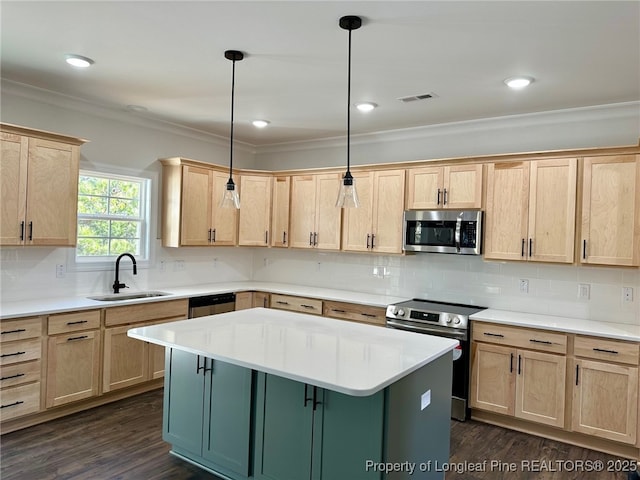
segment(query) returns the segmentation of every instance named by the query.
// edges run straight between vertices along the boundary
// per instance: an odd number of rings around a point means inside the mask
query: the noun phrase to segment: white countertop
[[[260,291],[338,301],[373,306],[385,307],[390,304],[406,300],[408,298],[325,288],[266,282],[227,282],[171,288],[158,288],[152,290],[168,293],[166,296],[118,301],[96,301],[86,297],[99,295],[93,294],[82,296],[72,296],[60,298],[35,298],[28,300],[9,302],[1,302],[0,307],[0,319],[4,319],[40,315],[45,315],[77,310],[112,307],[140,303],[146,303],[193,297],[197,296],[215,294],[248,291]],[[127,289],[121,292],[123,295],[137,293],[132,290]]]
[[[459,342],[455,340],[350,322],[323,318],[313,315],[260,308],[250,309],[145,327],[135,328],[128,331],[130,337],[177,349],[355,396],[367,396],[373,394],[455,348]]]
[[[604,337],[623,340],[640,342],[640,325],[601,322],[565,317],[490,309],[486,309],[470,316],[470,320],[491,322],[501,324],[557,331],[561,332]]]

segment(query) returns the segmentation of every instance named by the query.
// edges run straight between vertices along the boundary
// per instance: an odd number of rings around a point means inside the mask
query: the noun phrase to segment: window
[[[149,179],[136,177],[85,171],[80,171],[78,190],[78,220],[76,258],[76,262],[90,262],[111,261],[121,253],[130,252],[143,261],[148,258]]]

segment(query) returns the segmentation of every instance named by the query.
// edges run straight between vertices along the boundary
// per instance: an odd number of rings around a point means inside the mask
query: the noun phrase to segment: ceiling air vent
[[[432,92],[429,93],[427,93],[416,95],[407,96],[398,98],[398,100],[404,103],[414,102],[414,101],[430,99],[431,98],[435,98],[439,96]]]

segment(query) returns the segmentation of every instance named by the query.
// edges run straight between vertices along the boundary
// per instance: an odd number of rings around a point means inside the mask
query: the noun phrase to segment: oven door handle
[[[455,232],[454,236],[455,246],[457,253],[460,253],[461,249],[461,228],[462,220],[460,216],[456,219],[456,225]]]
[[[455,339],[460,340],[467,340],[467,333],[452,330],[451,332],[445,332],[427,327],[415,326],[387,319],[386,323],[387,327],[410,331],[426,334],[431,334],[437,336]]]

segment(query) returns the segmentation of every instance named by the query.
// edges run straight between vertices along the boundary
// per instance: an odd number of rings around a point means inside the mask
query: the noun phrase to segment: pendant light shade
[[[244,57],[242,52],[234,50],[228,50],[224,52],[225,58],[232,61],[232,78],[231,101],[231,113],[230,136],[230,150],[229,173],[229,178],[221,201],[220,206],[224,208],[240,208],[240,199],[232,176],[233,170],[233,144],[234,122],[234,104],[235,82],[235,65],[236,61],[241,61]]]
[[[359,202],[356,189],[355,180],[351,174],[350,169],[350,128],[351,86],[351,32],[361,27],[362,21],[360,17],[356,16],[345,16],[340,18],[339,23],[340,28],[348,31],[348,77],[347,100],[347,169],[343,177],[340,189],[336,203],[336,207],[341,208],[355,208],[359,207]]]

